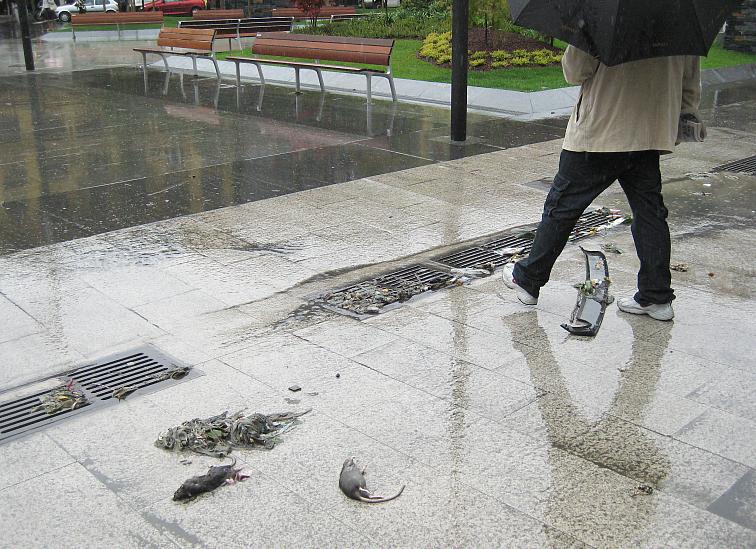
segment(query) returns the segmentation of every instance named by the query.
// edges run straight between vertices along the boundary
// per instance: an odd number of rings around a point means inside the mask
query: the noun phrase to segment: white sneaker
[[[513,276],[513,270],[514,264],[510,263],[505,265],[502,274],[502,278],[504,283],[508,288],[516,290],[516,294],[518,298],[523,304],[530,305],[536,305],[538,301],[538,298],[534,297],[516,283]]]
[[[626,297],[618,300],[618,307],[621,311],[632,314],[641,315],[645,314],[657,320],[664,321],[668,321],[674,319],[674,312],[671,303],[661,304],[651,304],[647,306],[642,306],[632,297]]]

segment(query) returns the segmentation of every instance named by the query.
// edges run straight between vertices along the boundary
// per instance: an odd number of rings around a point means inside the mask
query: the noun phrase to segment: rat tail
[[[399,497],[403,492],[405,485],[403,485],[398,492],[398,493],[390,497],[376,496],[364,497],[366,496],[359,496],[358,499],[363,502],[368,503],[381,503],[390,501]]]

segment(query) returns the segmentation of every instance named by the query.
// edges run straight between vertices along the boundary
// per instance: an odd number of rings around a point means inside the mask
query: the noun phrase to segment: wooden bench
[[[242,49],[241,38],[248,37],[256,37],[259,33],[268,32],[290,32],[293,24],[293,17],[261,17],[259,18],[250,18],[207,20],[187,20],[179,22],[179,28],[197,28],[212,29],[216,30],[216,39],[228,39],[230,48],[232,39],[236,39],[240,50]]]
[[[162,12],[133,12],[125,13],[90,13],[76,14],[72,15],[71,25],[72,29],[73,39],[76,39],[75,31],[76,27],[96,25],[116,25],[118,33],[118,37],[120,40],[120,27],[124,25],[145,24],[159,24],[162,26],[164,21]]]
[[[147,89],[147,54],[159,55],[163,60],[166,70],[170,75],[171,71],[167,61],[167,56],[187,56],[192,58],[194,72],[197,76],[197,58],[208,59],[213,63],[219,83],[221,79],[221,75],[217,61],[214,56],[213,46],[215,34],[215,29],[195,29],[163,28],[157,40],[157,48],[135,48],[133,50],[142,54],[145,85]]]
[[[321,8],[318,14],[318,19],[328,19],[333,15],[352,15],[357,13],[355,7],[344,7],[326,6]],[[272,8],[272,16],[279,16],[292,17],[298,20],[311,18],[306,13],[298,8]]]
[[[361,13],[352,13],[350,14],[334,14],[330,16],[330,23],[345,21],[373,16],[373,14]]]
[[[192,18],[195,20],[207,20],[230,19],[240,19],[245,17],[244,9],[214,9],[212,10],[198,10],[193,13]]]
[[[267,59],[252,57],[229,56],[225,59],[235,63],[237,86],[241,85],[240,64],[245,63],[256,65],[261,83],[265,84],[261,65],[289,66],[295,69],[296,92],[300,92],[300,69],[315,70],[319,80],[321,91],[326,92],[322,76],[322,70],[361,74],[367,78],[367,101],[371,102],[372,90],[372,76],[385,77],[389,82],[393,101],[397,100],[391,68],[391,59],[394,43],[392,39],[373,39],[278,33],[261,34],[255,41],[252,47],[252,54],[309,59],[315,62],[307,62]],[[335,61],[384,66],[384,70],[361,67],[353,67],[320,63],[320,61]]]

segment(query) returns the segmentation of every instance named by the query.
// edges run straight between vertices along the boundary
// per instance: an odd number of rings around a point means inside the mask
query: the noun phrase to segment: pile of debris
[[[81,392],[73,388],[73,382],[69,383],[54,389],[40,397],[41,403],[30,411],[32,412],[43,411],[50,415],[52,415],[67,411],[75,410],[84,406],[89,403],[86,396]]]
[[[377,314],[386,306],[393,303],[404,302],[417,295],[430,290],[436,290],[449,285],[450,280],[440,280],[436,282],[428,282],[405,280],[395,278],[389,283],[384,284],[376,280],[363,282],[347,290],[324,295],[322,300],[330,306],[349,311],[359,315]]]
[[[195,418],[170,429],[158,437],[155,443],[156,447],[174,451],[188,451],[220,458],[229,455],[234,448],[248,448],[259,447],[270,449],[274,447],[279,436],[302,423],[297,419],[311,410],[300,412],[275,413],[268,415],[257,413],[245,415],[242,410],[231,415],[227,412],[204,419]]]

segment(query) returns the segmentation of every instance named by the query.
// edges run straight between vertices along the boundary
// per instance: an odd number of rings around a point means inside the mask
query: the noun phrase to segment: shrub
[[[562,53],[543,48],[535,51],[530,51],[519,49],[512,52],[499,50],[490,52],[484,51],[469,52],[469,65],[474,68],[488,66],[492,68],[501,68],[531,66],[544,66],[558,63],[561,59]],[[443,33],[430,33],[425,39],[418,55],[440,65],[445,65],[451,61],[451,32]]]
[[[430,34],[449,31],[451,27],[450,11],[444,1],[424,2],[413,2],[411,8],[407,7],[405,1],[399,9],[373,13],[370,17],[366,17],[334,23],[321,23],[316,30],[308,29],[301,29],[294,32],[313,33],[336,36],[349,36],[371,38],[391,38],[422,39]]]

